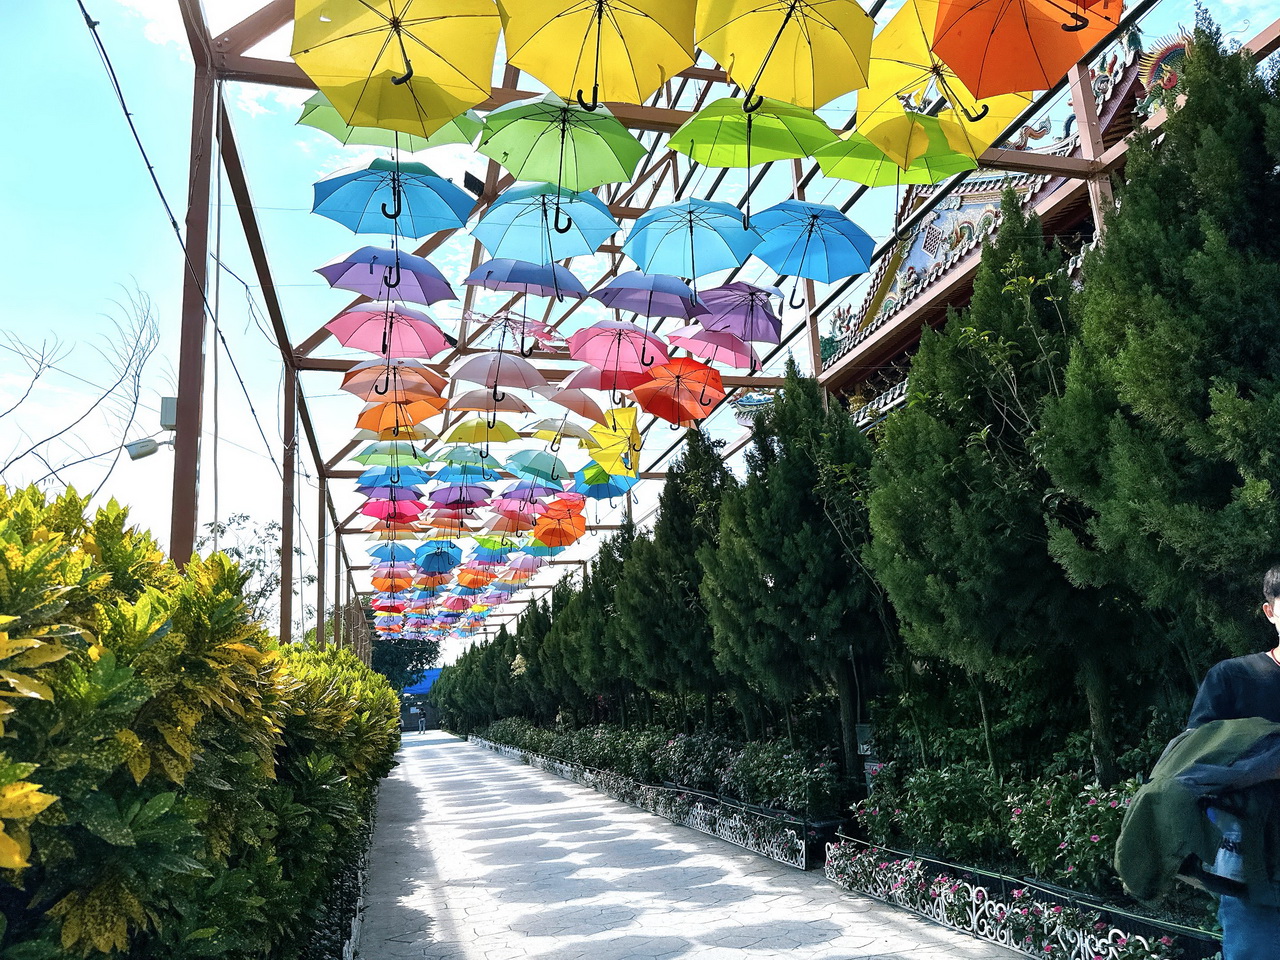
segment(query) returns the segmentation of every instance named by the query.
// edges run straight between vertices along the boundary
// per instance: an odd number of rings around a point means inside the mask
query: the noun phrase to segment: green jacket
[[[1280,774],[1280,725],[1258,718],[1214,721],[1184,732],[1169,743],[1153,770],[1149,782],[1141,788],[1126,811],[1113,863],[1128,892],[1139,899],[1153,901],[1165,895],[1181,873],[1186,880],[1187,864],[1213,864],[1224,837],[1205,812],[1208,805],[1231,810],[1243,826],[1239,852],[1243,862],[1243,880],[1252,902],[1276,904],[1280,865],[1280,782],[1274,778]]]

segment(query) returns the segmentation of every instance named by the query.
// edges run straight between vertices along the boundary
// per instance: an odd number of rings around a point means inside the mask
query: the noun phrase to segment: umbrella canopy
[[[781,299],[783,295],[777,288],[758,286],[738,281],[702,292],[701,298],[709,313],[699,318],[699,323],[708,330],[729,332],[746,341],[773,343],[780,343],[781,319],[774,311],[773,298]]]
[[[601,371],[589,366],[580,369],[561,382],[560,388],[554,391],[547,391],[542,394],[545,398],[571,412],[597,423],[605,423],[605,413],[599,406],[583,389],[614,390],[628,388],[619,386],[609,387],[598,385],[590,386],[584,382],[570,383],[577,377],[600,377]],[[640,374],[641,379],[647,378],[647,374]]]
[[[872,186],[888,186],[937,183],[957,173],[977,168],[977,161],[965,151],[935,149],[927,150],[904,168],[861,133],[852,131],[842,135],[840,140],[819,150],[814,156],[824,174],[829,177],[850,180]]]
[[[597,463],[590,462],[574,474],[574,490],[591,499],[604,500],[611,500],[624,495],[638,482],[637,478],[611,474]]]
[[[695,28],[696,44],[725,68],[731,81],[742,88],[749,107],[759,94],[813,109],[864,85],[874,23],[856,0],[698,0]]]
[[[499,352],[486,352],[469,357],[450,371],[454,379],[483,385],[492,390],[495,400],[501,400],[500,387],[527,389],[546,386],[546,379],[531,363],[516,355]]]
[[[524,479],[539,480],[554,484],[558,484],[569,478],[571,473],[562,461],[553,454],[545,451],[522,450],[508,458],[505,465],[512,473]]]
[[[514,428],[501,421],[488,421],[478,418],[461,422],[452,429],[446,439],[446,443],[485,444],[509,442],[520,439],[520,436]]]
[[[496,401],[489,390],[470,390],[456,396],[450,400],[450,408],[459,411],[479,411],[492,414],[499,411],[519,413],[530,413],[534,410],[529,404],[520,398],[509,394]]]
[[[622,407],[609,410],[607,424],[592,426],[591,432],[601,444],[593,453],[594,462],[610,473],[635,477],[638,470],[636,454],[642,451],[643,442],[637,426],[637,410],[632,407]]]
[[[744,100],[737,98],[724,98],[715,101],[697,112],[670,137],[666,146],[705,166],[743,168],[766,162],[805,157],[836,138],[836,134],[810,110],[766,97],[759,109],[747,113],[743,108]]]
[[[726,330],[709,330],[698,324],[691,324],[668,334],[667,339],[672,346],[683,348],[691,354],[709,361],[737,368],[757,369],[760,364],[755,350],[740,337]]]
[[[533,75],[550,89],[570,98],[575,95],[583,108],[595,107],[603,100],[642,103],[668,79],[694,64],[693,31],[693,4],[685,0],[500,0],[508,63]]]
[[[474,467],[493,473],[499,469],[499,464],[492,456],[474,446],[462,444],[458,444],[444,447],[435,455],[435,459],[440,462],[456,466]]]
[[[428,493],[428,498],[433,504],[449,506],[473,507],[487,502],[491,495],[490,487],[478,484],[456,484],[441,487]]]
[[[620,227],[605,203],[590,192],[571,192],[549,184],[529,184],[511,188],[500,195],[481,217],[472,234],[496,258],[516,258],[541,263],[549,263],[575,256],[591,254]]]
[[[448,349],[452,344],[432,319],[424,313],[388,302],[359,304],[324,325],[343,345],[393,358],[430,358]]]
[[[590,296],[611,308],[653,317],[677,317],[689,319],[707,312],[689,285],[674,276],[647,274],[640,271],[629,271],[621,274],[592,292]]]
[[[418,465],[428,462],[430,458],[423,454],[411,443],[404,441],[378,441],[368,446],[352,459],[366,466],[383,465],[393,466],[401,464],[408,465]]]
[[[404,300],[428,305],[437,301],[458,299],[444,275],[427,259],[393,249],[366,246],[316,270],[332,287],[352,291],[376,301],[393,299]]]
[[[971,155],[964,131],[960,124],[919,113],[904,111],[863,131],[868,140],[884,151],[887,156],[905,170],[923,160],[928,161],[932,158],[946,159]]]
[[[478,286],[491,290],[517,292],[529,296],[554,297],[561,302],[567,297],[580,300],[587,296],[586,288],[566,267],[553,263],[544,265],[520,260],[506,259],[494,259],[479,264],[463,282],[467,285]]]
[[[678,426],[692,426],[709,414],[726,394],[719,373],[707,365],[687,358],[681,358],[651,370],[652,380],[635,388],[633,393],[644,410]]]
[[[490,96],[495,55],[501,25],[498,11],[491,0],[296,0],[292,58],[326,96],[345,122],[355,126],[374,126],[427,137]]]
[[[624,245],[624,250],[645,272],[695,278],[704,274],[741,265],[760,241],[760,234],[743,226],[743,214],[737,207],[724,202],[690,198],[678,202],[654,208],[636,220]]]
[[[1123,3],[1091,7],[1087,14],[1052,0],[940,0],[930,47],[977,98],[1051,88],[1115,28],[1123,11]]]
[[[344,145],[357,145],[393,148],[414,152],[446,144],[474,142],[484,122],[473,110],[467,110],[425,138],[384,128],[368,126],[355,127],[348,124],[322,92],[315,92],[304,104],[301,114],[296,122],[325,132]]]
[[[379,432],[406,429],[420,424],[425,420],[437,415],[446,408],[446,401],[440,398],[432,398],[400,402],[368,403],[357,419],[357,426]],[[423,427],[419,427],[420,433],[418,439],[433,439],[435,434]]]
[[[648,368],[637,370],[623,369],[615,366],[605,371],[590,365],[586,365],[561,381],[561,389],[556,395],[548,398],[556,402],[569,398],[569,392],[586,397],[582,390],[594,390],[613,393],[628,389],[648,379]],[[599,423],[606,422],[607,416],[600,410],[601,418],[589,417]]]
[[[515,101],[491,111],[486,118],[485,129],[477,146],[480,153],[497,161],[518,179],[552,183],[574,192],[586,190],[611,182],[624,182],[631,179],[639,162],[647,153],[646,148],[604,107],[591,111],[566,103],[553,93],[533,100]]]
[[[555,453],[565,436],[578,440],[583,448],[594,448],[600,445],[598,440],[585,428],[569,420],[567,414],[559,419],[549,418],[540,419],[524,428],[524,433],[535,438],[550,441],[550,450]]]
[[[407,487],[428,482],[431,478],[431,471],[415,466],[374,466],[365,470],[356,481],[359,486],[394,486]]]
[[[576,515],[566,517],[544,518],[539,520],[533,529],[536,538],[549,546],[566,546],[572,544],[586,534],[586,521],[584,517]]]
[[[470,195],[423,164],[377,158],[366,167],[338,172],[316,183],[312,211],[340,223],[356,233],[395,233],[401,236],[419,238],[441,230],[463,228],[475,202]]]
[[[605,320],[579,330],[570,339],[570,356],[602,371],[642,371],[656,363],[665,363],[668,358],[666,346],[661,339],[632,322]]]
[[[755,250],[755,255],[781,274],[825,282],[866,272],[874,251],[874,239],[833,206],[788,199],[760,213],[756,218],[767,239]]]
[[[382,400],[403,401],[433,397],[439,397],[447,385],[447,380],[433,369],[411,359],[377,359],[353,365],[344,376],[341,389],[369,402]]]

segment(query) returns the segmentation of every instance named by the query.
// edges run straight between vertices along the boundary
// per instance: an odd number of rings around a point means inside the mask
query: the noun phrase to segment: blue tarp
[[[443,668],[435,668],[426,671],[421,679],[417,682],[405,688],[401,691],[402,695],[420,695],[428,693],[441,672]]]

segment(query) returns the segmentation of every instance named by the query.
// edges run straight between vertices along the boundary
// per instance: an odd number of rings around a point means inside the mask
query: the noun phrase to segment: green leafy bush
[[[87,502],[70,490],[51,500],[35,490],[0,490],[0,722],[5,739],[0,763],[0,953],[8,960],[78,956],[278,958],[319,957],[315,932],[329,911],[330,891],[362,854],[377,780],[389,770],[398,741],[398,702],[388,684],[346,652],[279,651],[253,620],[243,598],[244,576],[227,557],[195,558],[179,573],[147,534],[127,526],[127,512],[113,502],[86,517]]]

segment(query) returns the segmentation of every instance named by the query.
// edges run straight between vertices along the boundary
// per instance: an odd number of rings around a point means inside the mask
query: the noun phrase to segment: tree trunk
[[[965,673],[976,693],[978,700],[985,744],[987,749],[989,764],[993,776],[1002,784],[1002,777],[997,767],[993,745],[990,724],[986,707],[984,694],[980,680],[967,672]]]
[[[858,716],[857,682],[852,658],[842,658],[837,661],[835,672],[835,680],[838,692],[841,735],[843,750],[843,763],[846,776],[853,777],[857,774],[858,761],[856,725]]]
[[[789,701],[785,705],[785,718],[787,735],[790,746],[794,748],[795,744],[792,723],[791,705]]]
[[[1110,704],[1109,678],[1103,658],[1095,653],[1089,653],[1081,656],[1078,679],[1087,698],[1091,728],[1091,742],[1095,773],[1099,782],[1104,786],[1113,786],[1117,781],[1117,772],[1115,766],[1115,751]]]
[[[734,696],[735,705],[737,705],[742,722],[744,738],[750,742],[759,738],[759,726],[757,722],[757,712],[754,704],[749,695]]]

